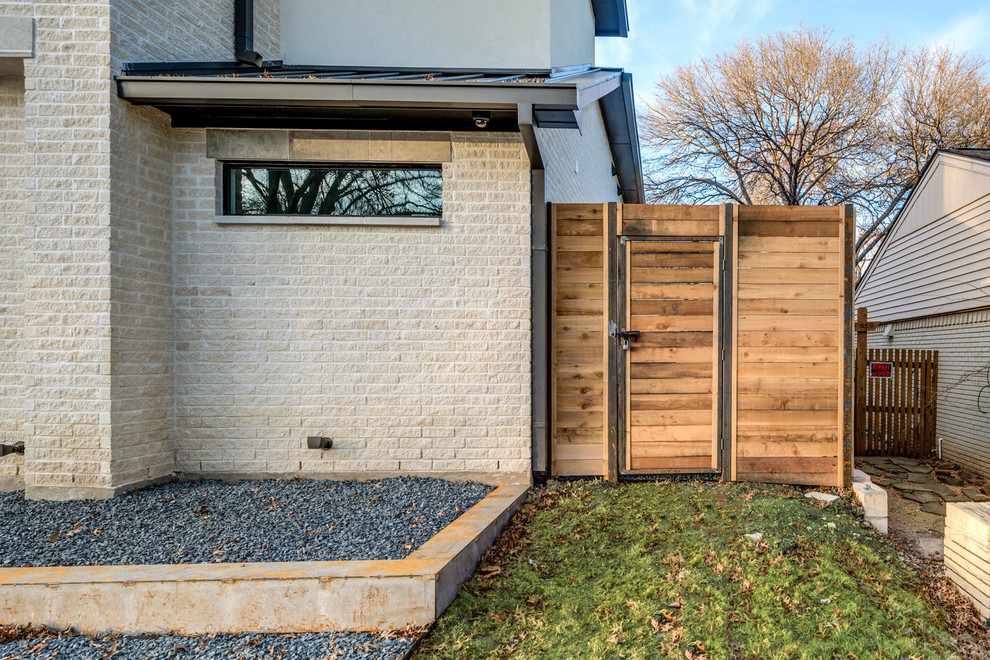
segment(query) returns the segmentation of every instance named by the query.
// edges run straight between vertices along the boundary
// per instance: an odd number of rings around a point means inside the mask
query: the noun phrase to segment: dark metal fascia
[[[189,78],[117,76],[118,96],[136,104],[199,105],[211,104],[274,105],[286,107],[334,103],[342,105],[374,105],[458,107],[498,107],[513,108],[523,103],[579,108],[579,89],[573,85],[533,85],[521,84],[501,85],[453,82],[436,85],[408,81],[380,82],[283,79]]]
[[[628,10],[626,0],[592,0],[592,6],[595,17],[595,35],[599,37],[627,37],[629,28]]]
[[[606,130],[618,174],[619,181],[624,203],[643,203],[645,197],[637,121],[631,74],[622,72],[620,87],[603,97],[599,101]]]

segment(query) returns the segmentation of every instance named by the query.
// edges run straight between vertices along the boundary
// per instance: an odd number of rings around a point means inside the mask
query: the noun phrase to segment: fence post
[[[856,454],[865,453],[866,447],[865,437],[866,399],[867,355],[867,333],[869,325],[867,321],[868,311],[864,306],[857,309],[857,320],[855,325],[856,337],[855,397],[854,412],[854,426],[855,450]]]

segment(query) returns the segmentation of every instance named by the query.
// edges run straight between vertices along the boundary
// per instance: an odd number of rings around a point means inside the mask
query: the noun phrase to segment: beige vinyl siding
[[[871,320],[882,321],[904,319],[957,312],[990,305],[990,229],[990,163],[939,153],[938,159],[921,183],[886,244],[866,273],[857,293],[856,305],[868,307]]]

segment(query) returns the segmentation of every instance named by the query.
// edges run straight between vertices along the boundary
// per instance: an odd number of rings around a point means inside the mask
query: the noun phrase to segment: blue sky
[[[850,35],[861,45],[890,36],[894,43],[915,46],[927,44],[949,44],[990,59],[990,2],[984,0],[627,0],[630,17],[630,36],[626,38],[601,38],[597,40],[597,65],[621,67],[633,73],[635,93],[641,98],[651,94],[656,78],[696,58],[730,49],[736,43],[766,34],[799,26],[828,26],[838,39]]]

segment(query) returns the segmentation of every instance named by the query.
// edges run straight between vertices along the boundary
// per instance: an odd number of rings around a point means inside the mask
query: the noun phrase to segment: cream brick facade
[[[3,210],[3,221],[0,225],[0,441],[13,443],[24,440],[25,407],[24,384],[24,329],[23,320],[25,248],[24,199],[24,76],[0,76],[0,186],[0,206]]]
[[[113,79],[127,61],[230,61],[233,54],[233,1],[199,0],[153,3],[132,0],[0,1],[0,13],[36,18],[36,56],[25,61],[23,75],[0,77],[0,175],[5,219],[0,234],[0,440],[26,442],[26,456],[8,461],[0,476],[23,481],[29,498],[105,497],[173,475],[355,476],[424,474],[509,480],[528,479],[532,468],[531,241],[530,162],[520,134],[468,133],[401,134],[320,133],[320,148],[307,162],[427,162],[443,165],[444,211],[440,228],[217,224],[218,164],[206,129],[173,128],[166,114],[118,100]],[[607,137],[597,103],[584,116],[584,131],[541,130],[551,201],[618,202]],[[279,0],[255,0],[255,48],[267,59],[279,53]],[[286,131],[249,132],[227,144],[229,159],[259,158],[251,136],[287,135]],[[331,436],[335,447],[327,452],[305,449],[307,435]]]
[[[869,348],[923,349],[939,351],[937,436],[942,438],[943,458],[990,478],[990,373],[990,309],[893,323],[892,328],[892,339],[887,338],[887,325],[881,326],[867,337]]]
[[[349,474],[474,473],[526,475],[530,468],[530,215],[528,159],[520,136],[450,134],[450,161],[443,164],[445,214],[440,228],[259,226],[215,224],[216,162],[206,156],[206,131],[176,131],[174,244],[176,440],[179,470],[189,473]],[[304,449],[307,435],[333,436],[335,448],[327,453]],[[341,134],[339,150],[325,143],[327,161],[346,154],[354,143]]]

